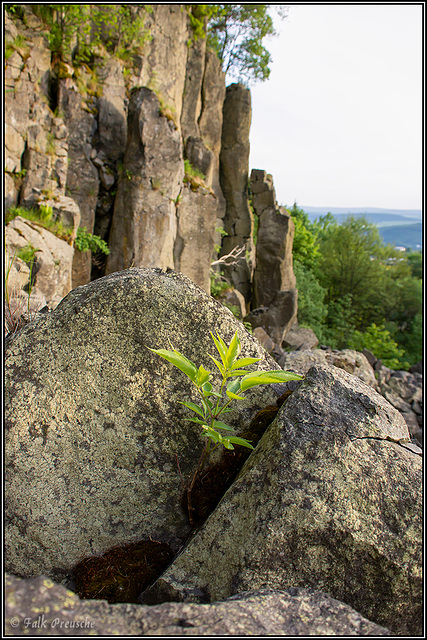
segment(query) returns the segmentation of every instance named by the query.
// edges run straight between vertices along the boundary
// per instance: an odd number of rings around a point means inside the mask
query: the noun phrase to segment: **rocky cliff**
[[[46,27],[27,4],[18,15],[5,14],[5,33],[7,46],[5,110],[6,128],[6,207],[37,207],[62,201],[62,209],[73,211],[72,223],[108,242],[109,255],[75,250],[68,285],[50,299],[41,291],[50,306],[70,290],[99,277],[131,266],[169,268],[182,272],[209,292],[212,259],[226,256],[234,249],[241,249],[240,259],[220,267],[226,278],[245,297],[246,311],[252,307],[255,262],[262,264],[269,260],[255,251],[253,240],[253,215],[249,202],[249,135],[251,120],[251,98],[249,88],[234,84],[226,88],[225,77],[216,54],[207,47],[205,38],[195,37],[191,24],[188,5],[153,5],[151,13],[142,8],[134,9],[149,36],[130,60],[121,59],[99,44],[88,63],[58,58],[49,47]],[[288,276],[273,280],[272,301],[284,283],[286,290],[292,289],[292,234],[283,229],[279,241],[280,264],[289,270]],[[260,248],[268,245],[268,225],[263,222]],[[9,255],[16,253],[17,246],[7,233]],[[257,306],[266,306],[258,283]],[[291,297],[289,318],[293,319],[296,299]],[[280,330],[272,333],[277,342],[286,324],[281,321]],[[44,261],[61,261],[61,255],[47,256]],[[43,262],[40,251],[35,260]],[[24,244],[30,241],[21,235]]]

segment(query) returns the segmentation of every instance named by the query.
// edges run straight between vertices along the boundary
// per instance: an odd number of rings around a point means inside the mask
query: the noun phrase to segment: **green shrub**
[[[89,232],[84,227],[78,229],[74,243],[76,249],[81,252],[90,251],[94,253],[99,251],[107,256],[110,252],[107,243],[98,236],[94,235]]]
[[[381,359],[384,365],[392,369],[402,369],[402,363],[400,360],[405,353],[404,349],[400,349],[398,345],[393,339],[389,331],[382,325],[377,326],[374,322],[363,332],[355,330],[348,343],[349,348],[361,351],[365,348],[372,352],[378,359]]]

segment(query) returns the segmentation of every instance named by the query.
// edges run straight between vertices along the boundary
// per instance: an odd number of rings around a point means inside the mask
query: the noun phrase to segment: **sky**
[[[423,8],[421,3],[404,4],[289,4],[287,18],[274,20],[279,36],[263,42],[273,58],[269,80],[251,85],[252,109],[250,168],[263,169],[273,176],[277,202],[291,207],[295,201],[301,207],[369,207],[399,209],[422,209],[422,36]]]

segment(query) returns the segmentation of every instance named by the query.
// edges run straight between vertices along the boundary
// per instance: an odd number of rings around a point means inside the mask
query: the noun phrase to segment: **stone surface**
[[[253,327],[251,328],[262,327],[277,345],[281,345],[283,341],[284,336],[297,320],[297,305],[298,293],[297,288],[285,291],[278,291],[270,305],[257,308],[250,312],[245,318]]]
[[[32,268],[32,291],[31,295],[35,298],[43,298],[49,306],[55,307],[60,301],[71,289],[71,277],[74,248],[67,243],[39,225],[17,216],[6,226],[5,233],[6,252],[10,259],[20,249],[30,244],[36,249],[34,256],[35,262]],[[22,288],[28,289],[29,280]]]
[[[205,188],[199,188],[194,191],[186,185],[181,192],[182,197],[177,208],[177,233],[174,248],[174,268],[187,276],[210,294],[210,265],[205,256],[213,256],[215,241],[214,235],[217,207],[217,198]]]
[[[233,84],[227,87],[223,110],[223,123],[220,162],[220,176],[221,186],[226,202],[226,209],[223,226],[227,234],[223,239],[221,255],[226,255],[235,247],[246,247],[252,259],[253,249],[252,232],[253,224],[248,201],[249,145],[249,136],[251,121],[251,97],[249,89],[239,84]],[[241,258],[236,265],[223,268],[224,274],[234,287],[244,295],[246,301],[250,301],[251,291],[252,267],[245,258]]]
[[[329,366],[314,366],[283,406],[217,508],[172,564],[143,597],[195,602],[215,601],[243,591],[263,588],[284,589],[303,586],[322,591],[352,607],[374,622],[389,627],[392,633],[400,635],[422,634],[422,502],[419,497],[422,478],[421,450],[410,444],[408,430],[400,414],[369,386],[343,370]]]
[[[301,350],[314,349],[319,343],[319,341],[313,330],[307,328],[294,325],[288,332],[287,330],[282,346],[291,348],[293,350]]]
[[[159,100],[154,92],[146,88],[133,90],[130,100],[128,115],[128,138],[123,169],[119,179],[109,243],[111,252],[107,260],[106,269],[107,274],[132,266],[168,268],[174,268],[173,251],[177,225],[175,203],[180,192],[184,171],[181,136],[172,121],[159,114]]]
[[[70,78],[60,80],[59,86],[59,102],[69,134],[68,139],[68,156],[67,193],[79,206],[81,215],[80,226],[93,234],[97,201],[100,186],[98,172],[91,160],[90,156],[92,149],[91,143],[92,133],[97,127],[95,115],[88,111],[77,88],[76,82]],[[74,287],[80,286],[90,281],[91,275],[91,251],[83,252],[76,251],[73,262],[72,283]]]
[[[72,592],[42,576],[32,579],[22,580],[6,575],[6,608],[5,627],[6,635],[61,635],[65,636],[96,635],[106,636],[153,635],[159,636],[204,635],[224,636],[233,635],[339,635],[344,636],[372,635],[379,636],[388,635],[388,630],[372,623],[350,608],[325,594],[308,589],[295,588],[284,591],[263,590],[243,593],[221,602],[209,605],[197,604],[166,603],[152,607],[141,605],[119,604],[111,605],[101,600],[81,600]]]
[[[154,269],[141,270],[135,268],[110,275],[71,291],[53,312],[40,316],[9,340],[5,361],[5,534],[7,570],[24,577],[32,577],[43,573],[56,580],[68,579],[70,570],[81,558],[102,553],[118,545],[151,538],[170,544],[175,551],[189,531],[187,520],[179,505],[182,491],[177,460],[184,478],[194,471],[202,446],[198,426],[186,420],[189,411],[177,402],[184,397],[197,401],[196,390],[183,373],[147,349],[175,347],[197,364],[211,370],[212,364],[207,354],[216,352],[209,331],[218,332],[228,343],[237,329],[242,343],[242,355],[261,358],[259,369],[278,369],[276,364],[230,312],[183,275]],[[270,385],[256,389],[226,418],[239,431],[243,430],[262,407],[274,403],[283,385]]]

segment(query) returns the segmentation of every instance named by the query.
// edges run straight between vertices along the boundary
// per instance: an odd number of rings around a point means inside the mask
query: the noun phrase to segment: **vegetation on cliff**
[[[28,6],[47,27],[49,46],[59,60],[77,63],[88,63],[104,47],[108,53],[128,61],[135,54],[142,52],[144,44],[150,37],[150,31],[147,25],[147,17],[152,11],[151,5],[144,4],[97,5],[73,4],[35,4]],[[273,6],[281,18],[286,17],[285,7],[272,5],[191,4],[181,6],[187,10],[194,37],[188,44],[200,37],[207,38],[208,46],[216,52],[221,62],[223,70],[231,79],[247,84],[253,81],[261,81],[269,78],[271,55],[263,44],[266,37],[277,36],[270,13]],[[9,4],[5,7],[10,15],[25,19],[21,4]]]
[[[421,253],[398,251],[393,246],[384,244],[375,225],[368,223],[366,219],[349,217],[343,224],[338,224],[331,214],[321,217],[312,224],[306,213],[295,204],[290,211],[295,224],[295,237],[293,249],[294,266],[299,294],[299,305],[298,316],[300,324],[311,327],[322,341],[336,348],[369,349],[389,367],[398,369],[406,368],[422,359],[422,304]]]

